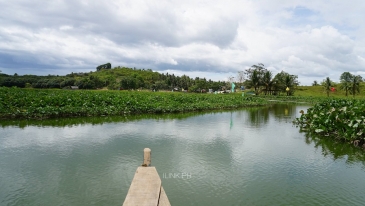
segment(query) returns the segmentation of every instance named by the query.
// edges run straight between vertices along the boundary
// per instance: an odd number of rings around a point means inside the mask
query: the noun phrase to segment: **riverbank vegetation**
[[[111,63],[98,66],[96,71],[87,73],[72,73],[64,76],[52,75],[45,76],[27,75],[15,75],[0,74],[0,119],[40,119],[64,117],[95,116],[107,116],[133,114],[140,114],[173,113],[222,109],[228,109],[266,105],[273,101],[298,102],[303,102],[315,105],[300,117],[296,119],[295,124],[310,133],[335,139],[343,140],[352,144],[365,146],[365,84],[361,76],[345,72],[341,75],[339,84],[327,77],[320,83],[314,81],[312,86],[299,86],[298,76],[282,71],[275,75],[261,64],[253,65],[244,71],[238,72],[237,78],[230,77],[228,81],[213,81],[198,77],[194,79],[184,75],[180,77],[173,74],[154,72],[150,69],[141,69],[121,67],[111,68]],[[227,91],[234,85],[245,93],[220,94],[204,93],[208,91]],[[69,90],[74,87],[81,90]],[[151,92],[153,91],[169,91],[167,92]]]
[[[307,113],[302,112],[302,116],[293,122],[301,128],[301,129],[311,133],[315,133],[321,136],[326,136],[333,139],[342,140],[346,142],[354,144],[356,146],[361,146],[365,148],[365,103],[363,100],[353,99],[330,99],[317,103],[312,107],[307,110]]]
[[[238,108],[250,106],[261,106],[267,104],[267,100],[261,98],[243,97],[239,94],[201,94],[176,92],[115,91],[93,90],[54,90],[25,89],[0,87],[0,118],[32,118],[39,119],[55,117],[99,116],[106,115],[117,115],[147,113],[169,113],[180,112]]]

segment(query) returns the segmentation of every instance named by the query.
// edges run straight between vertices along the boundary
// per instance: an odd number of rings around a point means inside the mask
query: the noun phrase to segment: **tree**
[[[318,86],[318,83],[315,79],[314,82],[313,81],[312,86]]]
[[[156,91],[163,89],[166,89],[168,87],[166,83],[163,81],[157,81],[151,86],[151,90],[152,89]]]
[[[348,96],[348,91],[351,89],[352,81],[354,77],[351,73],[347,72],[345,72],[341,74],[340,79],[341,84],[340,89],[344,90],[346,92],[346,96]]]
[[[262,81],[265,87],[265,96],[269,90],[269,93],[273,84],[273,76],[271,71],[266,71],[263,76],[263,81]]]
[[[273,83],[273,87],[280,92],[286,92],[288,96],[289,95],[293,95],[296,89],[296,88],[299,84],[297,75],[292,75],[286,72],[282,71],[281,72],[277,74],[274,78]],[[286,88],[289,88],[289,91],[286,91]]]
[[[237,81],[240,83],[242,83],[244,80],[245,79],[244,76],[245,75],[243,71],[239,71],[237,75]]]
[[[111,69],[111,64],[109,63],[105,63],[107,64],[103,64],[96,67],[96,70],[99,71],[103,69]]]
[[[327,78],[323,80],[322,85],[324,88],[327,94],[327,97],[329,97],[329,93],[331,90],[332,82],[328,76]]]
[[[257,64],[259,65],[253,65],[248,69],[245,70],[245,74],[247,78],[248,82],[247,80],[248,85],[245,86],[253,87],[255,90],[255,94],[258,95],[259,93],[260,87],[263,86],[263,82],[262,84],[264,74],[267,70],[262,63]]]
[[[351,88],[350,92],[353,96],[354,98],[356,93],[360,93],[360,82],[364,81],[363,80],[361,76],[359,75],[355,76],[353,76],[351,83]]]
[[[127,77],[123,77],[120,82],[120,84],[121,88],[126,89],[135,89],[137,85],[136,84],[136,79],[134,77],[128,76]]]

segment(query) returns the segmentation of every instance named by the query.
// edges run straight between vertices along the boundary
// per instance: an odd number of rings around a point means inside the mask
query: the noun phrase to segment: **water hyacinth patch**
[[[337,139],[345,140],[347,142],[353,143],[356,145],[364,145],[365,141],[365,102],[362,100],[357,100],[353,99],[349,100],[343,99],[332,99],[315,104],[313,107],[309,108],[306,114],[302,114],[300,118],[298,118],[293,122],[304,130]]]
[[[176,112],[199,111],[217,109],[227,109],[244,107],[249,106],[261,106],[268,103],[266,100],[258,98],[244,97],[238,94],[226,94],[222,95],[208,94],[201,94],[174,92],[160,92],[116,91],[74,90],[46,90],[30,89],[8,88],[2,87],[0,90],[0,118],[6,119],[9,118],[37,118],[63,117],[115,115],[149,113],[167,113]]]

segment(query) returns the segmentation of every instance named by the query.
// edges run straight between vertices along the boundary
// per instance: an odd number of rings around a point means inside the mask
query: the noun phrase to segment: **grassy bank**
[[[239,94],[221,94],[217,95],[211,94],[199,94],[171,92],[149,92],[113,91],[81,90],[46,90],[28,89],[8,88],[2,87],[0,90],[0,118],[4,119],[15,118],[29,118],[40,119],[56,117],[96,116],[147,113],[166,113],[209,110],[218,109],[227,109],[251,106],[261,106],[267,104],[267,100],[261,98],[247,97],[243,97]]]
[[[306,97],[310,97],[308,96],[315,97],[322,97],[327,98],[327,95],[325,91],[323,86],[317,85],[319,86],[298,86],[295,92],[295,96]],[[341,90],[339,85],[335,86],[333,86],[337,89],[333,92],[331,91],[329,95],[330,97],[341,98],[353,98],[353,95],[349,93],[347,97],[345,91]],[[365,84],[364,82],[359,85],[361,85],[360,89],[360,93],[357,93],[355,96],[356,99],[365,99]]]

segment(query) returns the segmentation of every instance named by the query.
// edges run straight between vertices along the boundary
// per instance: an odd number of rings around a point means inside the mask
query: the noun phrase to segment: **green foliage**
[[[349,92],[354,95],[353,96],[354,98],[356,93],[360,93],[361,82],[363,82],[363,78],[359,75],[352,75],[352,74],[348,72],[345,72],[341,74],[340,79],[341,82],[340,89],[345,91],[347,97],[348,93]]]
[[[333,83],[328,76],[327,78],[323,80],[321,84],[326,92],[327,93],[327,97],[329,97],[329,94],[331,90],[331,85],[332,87]]]
[[[365,105],[364,101],[360,100],[330,99],[316,104],[311,108],[309,108],[306,114],[302,114],[301,117],[296,119],[295,124],[299,125],[303,129],[312,132],[320,134],[324,136],[329,136],[336,139],[342,139],[348,142],[352,142],[357,141],[364,142],[365,136]]]
[[[263,77],[265,72],[266,74],[267,70],[262,63],[257,64],[259,65],[252,65],[251,68],[247,69],[245,72],[245,73],[247,80],[247,86],[250,88],[254,88],[256,96],[257,94],[258,96],[260,89],[260,87],[263,86]]]
[[[96,67],[97,71],[99,71],[103,69],[111,69],[111,64],[109,63],[105,63],[107,64],[99,65],[100,66]]]
[[[264,71],[263,80],[262,82],[265,87],[265,96],[269,90],[271,90],[272,87],[274,83],[273,76],[271,71],[266,71],[265,73]]]
[[[131,89],[136,89],[137,87],[137,82],[136,84],[137,80],[134,77],[128,76],[124,77],[122,77],[120,83],[121,88],[124,89],[130,90]]]
[[[281,72],[274,76],[274,83],[273,87],[280,92],[285,92],[287,95],[288,96],[294,95],[295,92],[297,87],[299,84],[298,80],[298,76],[294,75],[290,75],[289,73],[282,71]],[[289,88],[289,91],[286,91],[286,88]]]
[[[244,98],[239,94],[228,94],[224,95],[206,94],[200,94],[173,92],[146,92],[114,91],[67,90],[31,89],[24,89],[0,87],[0,118],[38,118],[61,117],[90,116],[113,115],[121,115],[133,113],[162,113],[181,112],[231,108],[237,108],[247,106],[256,106],[268,104],[266,100],[258,98]]]
[[[351,90],[351,83],[353,76],[352,74],[348,72],[345,72],[341,74],[340,78],[341,86],[340,84],[340,89],[345,91],[346,92],[346,96],[348,96],[348,91]]]
[[[360,84],[363,80],[361,76],[357,75],[359,76],[353,76],[352,80],[351,81],[351,85],[350,92],[353,96],[354,98],[356,93],[360,93]]]
[[[26,83],[25,86],[25,88],[32,88],[32,85],[30,83]]]
[[[195,84],[200,89],[206,89],[204,90],[212,89],[216,91],[221,89],[227,82],[216,82],[202,78],[193,79],[188,76],[184,75],[180,77],[173,74],[164,74],[153,71],[149,69],[141,69],[121,67],[117,67],[112,69],[101,69],[96,72],[84,73],[72,73],[65,76],[56,76],[52,75],[44,76],[27,75],[21,76],[17,76],[2,74],[0,76],[0,86],[12,87],[13,86],[24,88],[26,83],[30,83],[33,88],[41,88],[45,89],[52,88],[70,88],[70,86],[79,86],[80,89],[98,89],[106,87],[111,90],[119,90],[119,88],[128,89],[149,89],[166,90],[170,91],[176,88],[179,92],[182,89],[186,90]]]
[[[286,92],[288,96],[294,94],[296,88],[299,84],[298,80],[298,76],[294,75],[290,75],[290,74],[283,71],[279,73],[273,78],[272,72],[266,69],[263,64],[259,63],[258,65],[254,65],[250,68],[245,71],[246,79],[245,84],[247,88],[254,88],[255,94],[258,96],[262,89],[265,91],[265,95],[273,90],[274,90],[276,95],[281,92]],[[289,91],[286,91],[286,88],[289,88]]]

